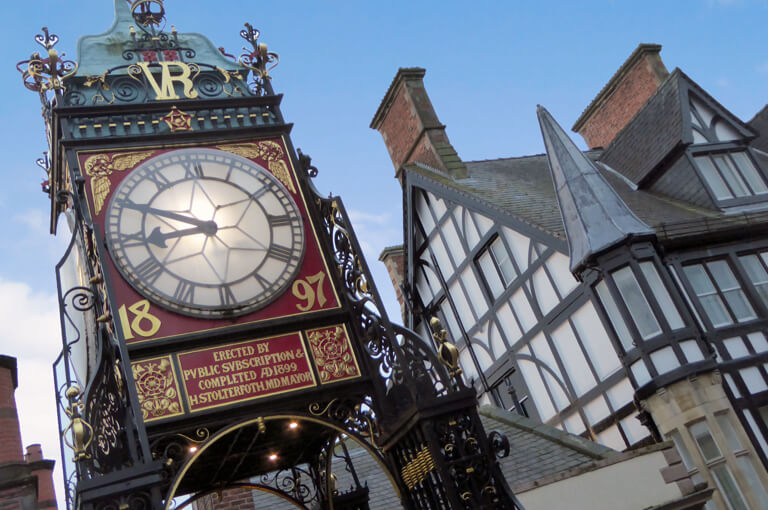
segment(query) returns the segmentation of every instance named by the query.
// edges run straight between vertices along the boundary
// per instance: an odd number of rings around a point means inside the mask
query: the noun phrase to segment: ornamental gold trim
[[[321,383],[330,383],[357,377],[361,374],[349,340],[346,329],[343,325],[328,327],[305,331]]]
[[[91,156],[86,159],[83,166],[85,175],[90,176],[90,185],[94,209],[94,215],[98,215],[101,211],[111,191],[111,183],[109,176],[118,171],[124,171],[132,168],[153,155],[156,151],[135,151],[115,154],[112,155],[104,153]]]
[[[423,482],[427,476],[435,467],[435,463],[427,446],[423,445],[421,449],[416,455],[411,457],[411,459],[401,470],[402,479],[410,491],[417,485]]]
[[[170,356],[166,356],[158,358],[136,361],[131,364],[143,420],[147,422],[183,414],[178,381]]]
[[[222,150],[250,159],[258,158],[267,161],[270,172],[281,181],[284,186],[295,195],[296,189],[290,176],[290,173],[284,159],[284,152],[280,144],[273,141],[261,141],[257,143],[246,143],[222,145],[215,146]]]

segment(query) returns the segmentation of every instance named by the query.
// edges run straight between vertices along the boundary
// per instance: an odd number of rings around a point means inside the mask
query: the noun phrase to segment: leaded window
[[[726,326],[739,322],[746,322],[756,318],[754,311],[726,260],[715,260],[700,264],[689,265],[683,267],[684,272],[698,298],[705,315],[715,328]]]
[[[657,336],[664,331],[663,321],[671,331],[685,327],[685,325],[670,294],[653,262],[645,261],[639,263],[635,269],[632,264],[611,272],[611,278],[618,294],[615,299],[605,280],[598,283],[595,289],[612,324],[617,336],[625,351],[629,351],[636,345],[625,318],[630,320],[641,340],[647,340]],[[645,282],[645,286],[641,285],[641,279]]]
[[[716,199],[722,201],[752,197],[759,195],[768,194],[768,187],[764,178],[746,151],[737,151],[695,155],[694,159],[701,174]]]
[[[768,307],[768,252],[764,252],[759,254],[753,254],[741,256],[740,260],[752,284],[765,305]]]
[[[477,258],[477,265],[487,285],[490,292],[494,299],[498,298],[509,285],[516,279],[518,275],[511,257],[504,244],[501,238],[496,236],[485,249],[481,251]]]

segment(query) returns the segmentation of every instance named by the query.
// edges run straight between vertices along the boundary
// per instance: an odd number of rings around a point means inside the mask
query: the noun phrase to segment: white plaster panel
[[[445,202],[443,199],[437,197],[430,192],[426,192],[427,196],[431,203],[436,216],[439,220],[445,213],[447,209]]]
[[[417,217],[420,221],[427,235],[434,229],[435,224],[425,199],[422,192],[417,192],[416,199],[416,209]]]
[[[704,357],[698,344],[695,340],[687,340],[680,343],[680,347],[689,363],[703,361]]]
[[[521,272],[526,270],[528,266],[528,259],[530,242],[529,238],[517,232],[506,227],[503,227],[502,232],[508,244],[519,269]]]
[[[662,374],[678,368],[680,364],[671,346],[666,346],[651,353],[650,357],[655,367],[659,374]]]
[[[519,359],[517,363],[526,385],[530,391],[530,396],[542,421],[546,421],[555,415],[555,409],[549,397],[542,379],[534,363],[530,361]]]
[[[577,279],[572,274],[569,267],[569,258],[565,255],[559,252],[555,252],[546,260],[546,265],[549,270],[561,297],[565,297],[578,287],[579,283]]]
[[[606,391],[608,399],[614,410],[618,410],[627,404],[633,401],[634,390],[629,379],[626,377]]]
[[[542,267],[535,271],[532,277],[536,298],[543,315],[545,315],[555,307],[559,303],[559,299],[553,288],[544,268]]]
[[[510,304],[508,303],[499,307],[497,314],[500,323],[510,345],[513,345],[522,335],[522,333],[515,318]]]
[[[571,316],[577,333],[581,339],[598,376],[602,380],[621,368],[621,363],[611,342],[596,312],[592,303],[588,301]]]
[[[528,331],[537,324],[537,320],[527,298],[522,289],[518,289],[512,296],[510,301],[515,313],[519,320],[524,331]]]
[[[551,337],[569,375],[570,381],[578,395],[582,395],[595,386],[597,382],[594,378],[587,362],[568,321],[565,321],[551,333]]]

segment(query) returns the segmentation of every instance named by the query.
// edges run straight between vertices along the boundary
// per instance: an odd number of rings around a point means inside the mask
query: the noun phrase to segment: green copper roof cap
[[[124,0],[114,0],[115,8],[115,20],[111,27],[102,34],[82,36],[77,42],[77,58],[79,66],[76,76],[97,76],[114,67],[129,65],[141,60],[141,51],[192,51],[181,56],[183,61],[220,67],[227,70],[243,70],[244,68],[230,59],[226,58],[216,46],[206,37],[197,33],[175,33],[167,31],[159,33],[158,49],[151,48],[151,41],[142,41],[142,37],[147,35],[138,25],[132,14],[130,4]],[[127,74],[127,69],[114,70],[114,73]],[[164,56],[160,55],[158,59],[163,60]]]

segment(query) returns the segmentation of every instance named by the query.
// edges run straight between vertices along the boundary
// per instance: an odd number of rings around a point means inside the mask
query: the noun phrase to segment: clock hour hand
[[[156,216],[162,217],[190,224],[203,228],[210,228],[211,224],[215,225],[215,223],[211,221],[200,220],[194,217],[170,211],[155,208],[145,205],[138,204],[131,202],[127,202],[124,206],[141,212],[150,213]]]
[[[155,227],[151,233],[146,238],[148,242],[162,248],[166,247],[166,241],[173,238],[182,237],[188,235],[199,234],[214,235],[218,229],[214,221],[208,221],[206,222],[201,222],[202,225],[186,229],[173,231],[166,233],[161,232],[160,227]]]

